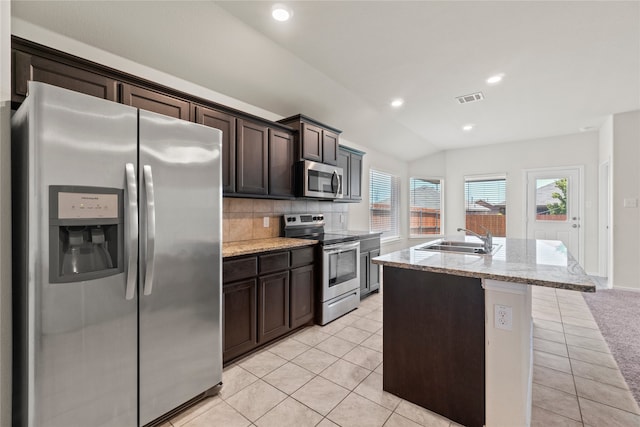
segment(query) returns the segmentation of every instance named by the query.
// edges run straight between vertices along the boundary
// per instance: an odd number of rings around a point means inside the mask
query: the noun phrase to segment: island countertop
[[[494,255],[467,254],[424,250],[419,249],[423,244],[377,257],[372,260],[373,263],[385,266],[449,274],[459,276],[472,277],[586,292],[595,292],[595,285],[561,241],[505,238],[494,238],[492,243],[502,245]],[[466,237],[467,241],[480,242],[476,237]],[[458,237],[448,240],[462,240]]]

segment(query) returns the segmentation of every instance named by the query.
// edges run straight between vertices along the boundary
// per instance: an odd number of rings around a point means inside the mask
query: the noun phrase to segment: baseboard
[[[618,286],[613,286],[612,289],[615,290],[620,290],[634,292],[639,292],[640,294],[640,288],[634,288]]]

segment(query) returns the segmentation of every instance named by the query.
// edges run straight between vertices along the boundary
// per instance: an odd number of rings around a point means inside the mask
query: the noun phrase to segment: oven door
[[[343,169],[338,167],[310,161],[303,161],[300,168],[303,172],[303,178],[302,182],[304,182],[303,196],[308,197],[312,197],[328,199],[339,199],[343,197]]]
[[[323,248],[323,265],[322,298],[323,302],[358,288],[360,287],[360,242],[349,242],[325,246]]]

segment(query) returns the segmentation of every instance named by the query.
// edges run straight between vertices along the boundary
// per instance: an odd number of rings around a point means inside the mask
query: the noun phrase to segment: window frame
[[[438,238],[444,236],[445,224],[445,179],[442,177],[434,176],[430,177],[416,176],[410,176],[408,186],[408,201],[407,205],[408,209],[409,239],[425,239]],[[428,181],[439,181],[440,189],[440,205],[439,209],[440,219],[440,224],[439,233],[435,234],[412,234],[411,228],[412,190],[412,179]]]
[[[475,175],[463,175],[463,190],[462,194],[463,204],[463,211],[465,227],[466,229],[467,219],[467,193],[466,195],[467,182],[490,181],[504,180],[505,184],[505,211],[504,215],[505,227],[505,231],[504,236],[495,236],[498,237],[506,237],[507,231],[509,206],[508,199],[508,175],[505,171],[504,173],[498,173]]]
[[[387,242],[401,239],[401,199],[402,177],[393,173],[371,167],[369,170],[369,204],[368,208],[369,224],[369,232],[381,232],[381,242]],[[372,229],[372,201],[371,199],[373,194],[372,187],[372,173],[376,173],[389,176],[391,179],[391,186],[393,187],[395,181],[396,189],[390,188],[390,199],[391,211],[392,213],[395,207],[395,230],[393,235],[384,235],[385,231]]]

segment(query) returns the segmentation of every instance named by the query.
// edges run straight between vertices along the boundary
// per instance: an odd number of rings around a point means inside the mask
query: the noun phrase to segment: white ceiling
[[[365,1],[288,1],[295,14],[290,22],[278,23],[269,16],[273,1],[245,1],[41,2],[13,0],[13,16],[284,116],[302,113],[343,130],[343,138],[407,161],[440,150],[575,133],[584,127],[599,127],[608,114],[640,109],[640,1],[503,2]],[[486,100],[460,106],[454,97],[482,90]],[[502,84],[489,87],[484,80],[497,72],[506,74]],[[388,105],[394,97],[405,98],[405,106],[395,111]],[[469,122],[477,125],[472,132],[462,132],[461,127]]]

